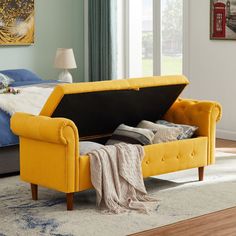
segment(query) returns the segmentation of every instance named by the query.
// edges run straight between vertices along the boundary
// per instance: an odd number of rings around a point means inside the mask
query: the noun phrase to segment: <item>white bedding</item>
[[[53,90],[53,88],[45,88],[33,86],[29,87],[22,87],[18,89],[20,89],[20,93],[15,95],[11,94],[0,94],[0,109],[11,115],[12,115],[16,112],[22,112],[29,113],[34,115],[38,115],[42,109],[45,103]]]

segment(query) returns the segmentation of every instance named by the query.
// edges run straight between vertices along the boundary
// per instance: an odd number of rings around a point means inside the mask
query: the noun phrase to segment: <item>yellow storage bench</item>
[[[216,122],[221,118],[221,106],[216,102],[179,99],[179,95],[189,82],[184,76],[163,76],[144,78],[121,80],[58,85],[54,90],[46,103],[39,116],[34,116],[29,114],[17,113],[11,118],[11,127],[14,133],[20,136],[20,173],[21,179],[31,184],[32,195],[34,200],[38,199],[37,186],[39,185],[66,193],[67,199],[67,210],[73,210],[73,193],[92,188],[90,177],[90,169],[89,156],[79,156],[79,141],[86,140],[104,143],[108,140],[114,130],[122,123],[135,127],[141,120],[155,121],[159,119],[165,119],[172,122],[199,126],[195,138],[145,146],[145,157],[142,164],[143,176],[147,177],[193,168],[199,168],[199,180],[203,180],[204,167],[214,163],[215,134]]]

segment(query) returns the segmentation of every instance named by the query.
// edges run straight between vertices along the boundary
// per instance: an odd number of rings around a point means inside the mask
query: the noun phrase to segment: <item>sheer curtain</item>
[[[117,32],[116,28],[117,0],[88,0],[88,34],[89,66],[89,81],[93,81],[110,80],[116,78],[116,57],[116,48]]]

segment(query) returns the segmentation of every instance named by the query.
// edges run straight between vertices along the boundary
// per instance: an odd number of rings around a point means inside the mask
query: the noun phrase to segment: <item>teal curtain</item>
[[[88,39],[89,51],[89,81],[98,81],[116,79],[116,42],[117,38],[116,15],[117,6],[116,1],[118,0],[88,0],[88,31],[89,35]]]

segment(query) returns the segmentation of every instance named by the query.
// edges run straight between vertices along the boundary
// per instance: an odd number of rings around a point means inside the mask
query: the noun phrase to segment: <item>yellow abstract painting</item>
[[[0,45],[28,45],[34,43],[35,20],[34,13],[34,0],[0,0]]]

